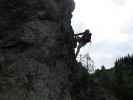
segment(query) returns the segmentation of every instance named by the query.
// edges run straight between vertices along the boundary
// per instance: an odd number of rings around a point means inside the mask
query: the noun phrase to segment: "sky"
[[[73,11],[72,26],[73,28],[75,33],[83,32],[86,29],[90,29],[90,30],[92,34],[92,44],[88,44],[81,49],[80,54],[85,55],[88,53],[93,60],[97,68],[100,68],[100,66],[104,65],[108,68],[113,67],[115,61],[120,57],[125,56],[128,54],[132,54],[133,52],[133,45],[132,47],[133,39],[133,0],[74,0],[76,5],[75,8],[74,13]]]

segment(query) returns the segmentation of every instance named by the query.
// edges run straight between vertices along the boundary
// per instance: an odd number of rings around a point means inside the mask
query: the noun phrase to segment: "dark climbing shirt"
[[[90,42],[91,40],[91,35],[93,34],[86,32],[84,32],[82,37],[81,38],[82,41],[86,42]]]

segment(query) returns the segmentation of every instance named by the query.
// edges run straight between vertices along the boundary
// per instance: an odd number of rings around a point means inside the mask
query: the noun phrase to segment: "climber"
[[[79,44],[77,48],[76,54],[76,58],[79,52],[81,47],[83,47],[86,43],[91,42],[91,36],[92,34],[88,29],[86,30],[82,33],[76,34],[74,36],[76,40],[76,43],[79,42]],[[78,36],[81,35],[81,37]]]

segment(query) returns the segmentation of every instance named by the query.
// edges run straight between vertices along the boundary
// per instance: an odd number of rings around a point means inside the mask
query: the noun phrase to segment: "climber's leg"
[[[79,42],[79,44],[77,48],[77,50],[75,56],[77,57],[79,53],[81,47],[82,47],[86,44],[82,42]]]
[[[79,52],[81,47],[78,45],[77,50],[75,55],[77,58],[77,56]]]

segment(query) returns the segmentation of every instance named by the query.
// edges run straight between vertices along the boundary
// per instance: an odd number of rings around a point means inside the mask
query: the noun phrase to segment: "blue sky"
[[[89,53],[91,57],[94,61],[95,62],[95,66],[99,68],[102,65],[104,65],[108,67],[108,68],[113,66],[115,60],[120,57],[123,56],[127,55],[128,53],[131,54],[133,53],[133,45],[132,47],[133,37],[133,0],[75,0],[76,6],[76,7],[73,13],[72,24],[75,33],[83,32],[84,30],[89,28],[93,35],[92,36],[92,43],[90,46],[89,44],[82,48],[80,54],[84,55],[87,53]]]

